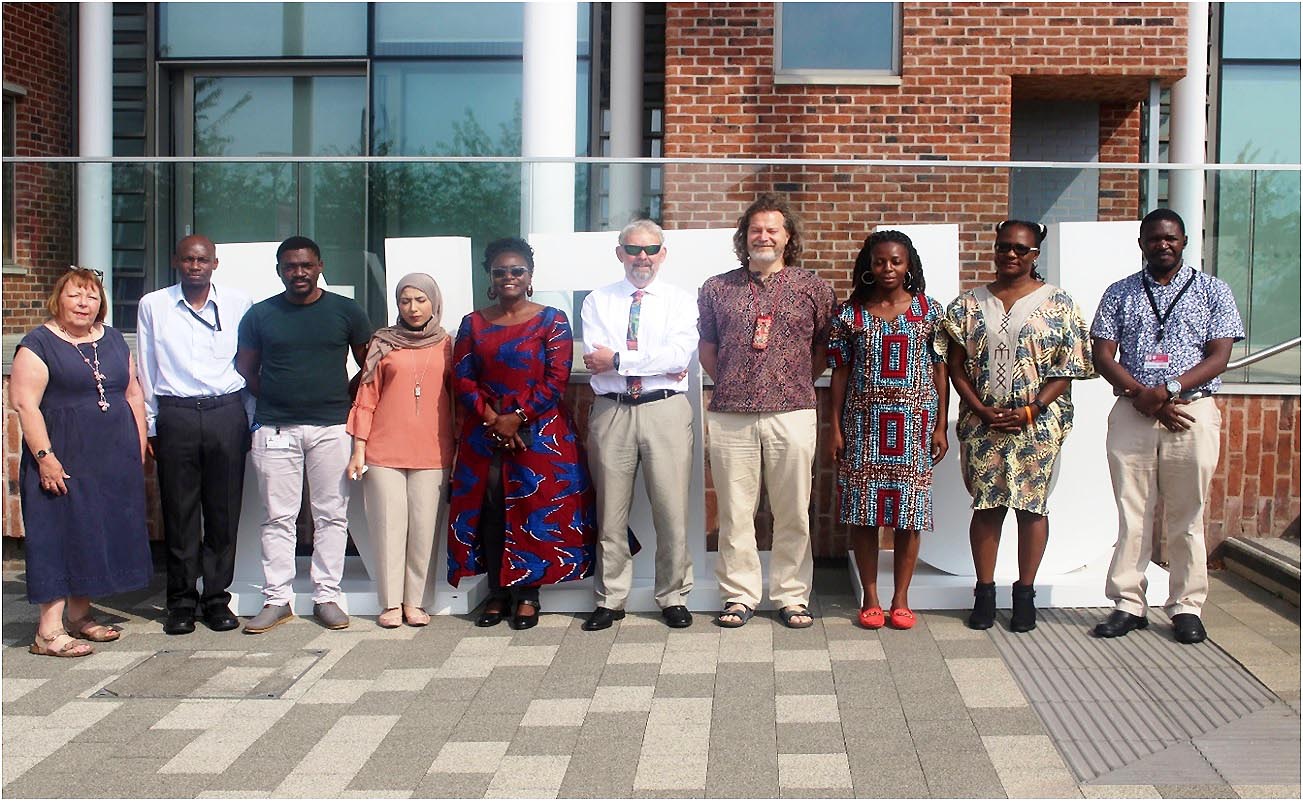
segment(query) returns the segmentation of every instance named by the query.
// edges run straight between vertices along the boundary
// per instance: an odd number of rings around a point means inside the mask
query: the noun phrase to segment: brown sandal
[[[65,631],[60,630],[49,636],[44,636],[37,632],[35,636],[35,640],[29,647],[29,653],[62,658],[76,658],[90,655],[94,653],[94,647],[80,642]],[[61,638],[67,638],[67,642],[60,648],[55,648],[54,644]]]
[[[72,636],[94,642],[102,643],[116,641],[121,637],[121,630],[114,626],[97,623],[89,609],[84,616],[76,620],[70,620],[68,624],[68,633]]]

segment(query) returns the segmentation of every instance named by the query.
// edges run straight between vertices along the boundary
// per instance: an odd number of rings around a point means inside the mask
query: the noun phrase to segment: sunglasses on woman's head
[[[650,256],[656,255],[662,248],[661,244],[642,245],[624,244],[622,247],[625,253],[631,256],[637,256],[644,252]]]
[[[1025,256],[1032,252],[1039,251],[1039,247],[1030,247],[1022,243],[1002,242],[998,242],[994,244],[996,252],[1002,254],[1006,254],[1012,251],[1019,256]]]
[[[518,265],[509,267],[495,267],[490,270],[491,277],[496,279],[501,278],[505,278],[509,275],[514,278],[520,278],[524,276],[528,273],[528,267]]]

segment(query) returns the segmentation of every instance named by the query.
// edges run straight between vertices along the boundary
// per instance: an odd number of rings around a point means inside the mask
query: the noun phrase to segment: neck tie
[[[627,349],[633,351],[638,349],[638,334],[639,330],[642,298],[645,294],[643,290],[638,290],[633,293],[629,313],[626,343]],[[627,391],[630,396],[637,397],[642,392],[642,378],[637,376],[626,376]]]

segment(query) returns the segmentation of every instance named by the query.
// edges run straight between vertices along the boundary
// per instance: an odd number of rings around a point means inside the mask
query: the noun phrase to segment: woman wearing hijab
[[[430,618],[424,608],[432,598],[429,585],[436,533],[445,527],[448,479],[454,453],[450,383],[453,342],[441,326],[442,296],[436,281],[426,273],[412,273],[401,279],[396,292],[399,324],[379,329],[370,341],[359,388],[346,426],[355,441],[348,469],[349,478],[363,481],[365,510],[374,545],[379,602],[383,610],[376,623],[385,628],[428,625]]]

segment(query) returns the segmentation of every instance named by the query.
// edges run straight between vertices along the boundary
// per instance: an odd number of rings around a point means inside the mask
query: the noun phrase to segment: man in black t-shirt
[[[290,605],[295,574],[296,520],[301,507],[304,476],[309,484],[314,526],[314,549],[312,561],[314,616],[329,629],[346,629],[350,620],[338,605],[347,536],[348,487],[345,473],[352,445],[345,426],[350,407],[346,361],[349,349],[361,366],[372,330],[364,311],[354,300],[322,290],[317,284],[324,266],[317,243],[298,235],[284,241],[277,250],[277,270],[286,291],[253,305],[240,324],[236,367],[257,399],[252,447],[253,462],[267,514],[261,528],[265,607],[245,625],[245,633],[260,634],[293,617]]]

